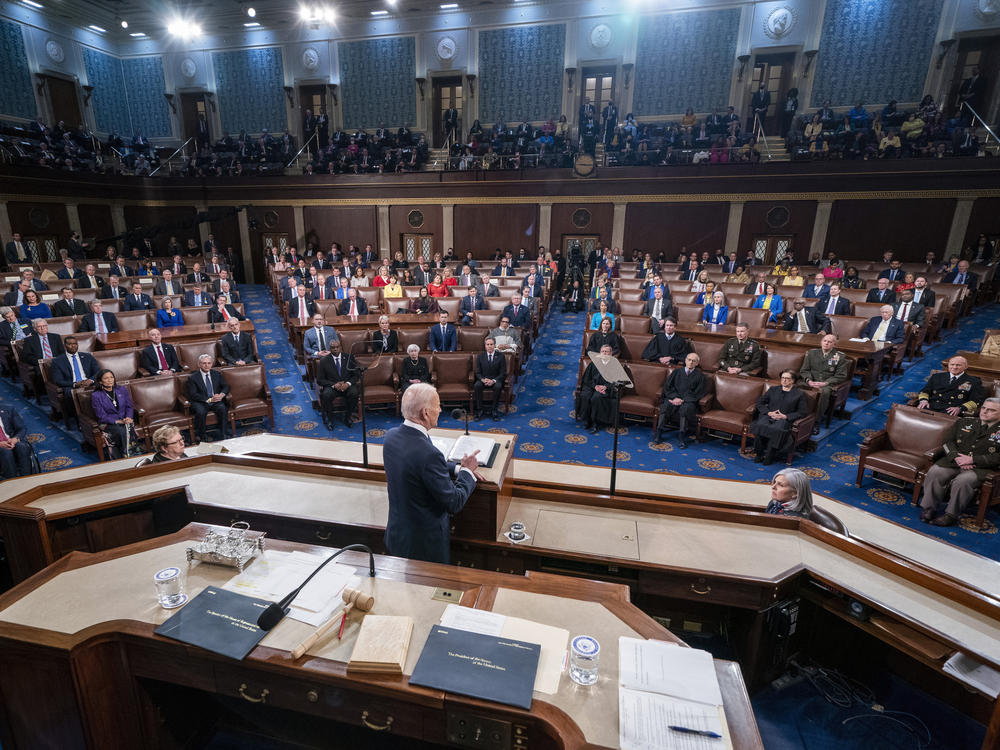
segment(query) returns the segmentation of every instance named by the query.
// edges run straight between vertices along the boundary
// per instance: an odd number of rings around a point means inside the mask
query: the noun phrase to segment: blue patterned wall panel
[[[337,43],[341,83],[343,116],[345,129],[377,127],[381,123],[393,128],[408,123],[412,126],[416,120],[415,63],[415,38],[407,36]]]
[[[34,118],[37,114],[21,25],[16,23],[0,20],[0,114],[24,118]]]
[[[548,24],[479,31],[479,80],[478,84],[479,116],[484,123],[493,123],[500,114],[510,123],[525,118],[530,121],[546,120],[559,117],[562,112],[562,94],[566,29],[565,24]]]
[[[710,111],[715,108],[723,109],[730,104],[728,100],[741,14],[740,8],[722,10],[675,13],[642,18],[638,31],[633,104],[633,111],[636,116],[668,115],[682,113],[690,106],[697,112]]]
[[[153,57],[127,58],[122,60],[124,80],[128,97],[129,112],[133,129],[142,131],[147,137],[167,137],[172,136],[167,102],[164,97],[165,88],[162,58],[158,56]]]
[[[236,136],[242,128],[251,133],[260,133],[265,127],[270,132],[282,132],[287,127],[282,56],[280,48],[257,48],[232,51],[212,53],[222,130]]]
[[[827,0],[811,96],[811,107],[817,107],[827,98],[834,106],[853,105],[859,99],[872,103],[885,103],[894,98],[901,102],[920,101],[944,0]]]
[[[89,104],[94,112],[97,131],[103,133],[117,132],[123,136],[130,136],[134,132],[131,126],[121,60],[112,56],[84,46],[82,50],[88,85],[95,87]]]

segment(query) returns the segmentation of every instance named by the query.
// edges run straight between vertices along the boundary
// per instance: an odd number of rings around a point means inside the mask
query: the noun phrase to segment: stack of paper
[[[619,708],[620,742],[622,750],[713,750],[731,749],[732,745],[725,719],[721,694],[711,653],[667,642],[620,637],[619,642]],[[680,727],[720,735],[715,737],[677,731],[670,727]]]
[[[1000,672],[960,652],[956,652],[953,656],[946,661],[943,667],[944,671],[995,699],[1000,695]]]

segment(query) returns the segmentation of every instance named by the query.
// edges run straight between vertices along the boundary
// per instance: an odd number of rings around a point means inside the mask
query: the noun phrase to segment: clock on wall
[[[572,222],[577,229],[584,229],[590,224],[592,216],[590,211],[583,208],[578,208],[572,215]]]
[[[65,59],[65,53],[61,44],[57,41],[53,39],[48,39],[45,44],[45,50],[48,57],[57,63],[62,63]]]
[[[412,210],[408,213],[407,218],[408,224],[413,228],[420,228],[424,222],[424,216],[422,212],[418,210]]]
[[[303,68],[310,71],[314,71],[318,69],[320,61],[320,57],[319,53],[316,49],[309,47],[304,50],[302,54],[302,64]]]
[[[180,65],[180,71],[185,78],[193,78],[197,72],[197,66],[194,60],[190,58],[185,58]]]
[[[438,57],[445,61],[453,59],[457,51],[457,43],[453,37],[445,36],[438,41],[436,49]]]
[[[776,229],[781,228],[788,224],[790,217],[790,212],[786,206],[775,206],[769,210],[766,216],[766,221],[769,227]]]
[[[612,39],[612,29],[606,24],[598,24],[591,30],[590,39],[592,46],[598,49],[604,49],[609,45]]]

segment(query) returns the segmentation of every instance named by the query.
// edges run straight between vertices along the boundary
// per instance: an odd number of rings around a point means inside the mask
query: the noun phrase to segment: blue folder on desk
[[[257,619],[271,602],[250,597],[209,585],[155,630],[156,634],[182,641],[237,660],[243,659],[267,633],[256,626]]]
[[[410,679],[411,684],[423,686],[529,709],[540,655],[540,645],[506,638],[479,634],[450,627],[433,626]]]

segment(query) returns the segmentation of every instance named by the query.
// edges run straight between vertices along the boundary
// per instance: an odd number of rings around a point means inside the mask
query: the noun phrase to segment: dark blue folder
[[[540,655],[540,645],[506,638],[479,634],[443,626],[433,626],[410,679],[409,683],[530,709],[535,678]]]
[[[267,633],[256,626],[257,619],[270,602],[210,586],[196,596],[155,630],[156,634],[179,640],[234,659],[242,660]]]

